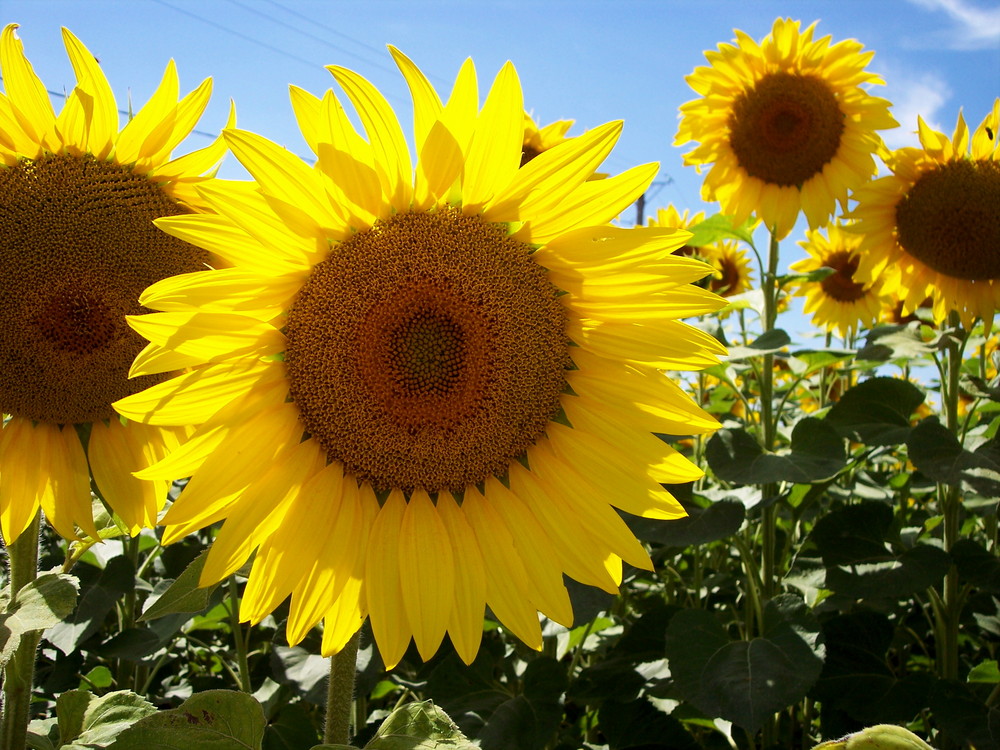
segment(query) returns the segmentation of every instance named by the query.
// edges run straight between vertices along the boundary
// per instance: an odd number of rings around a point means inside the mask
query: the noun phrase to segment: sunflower
[[[129,381],[128,367],[146,343],[127,326],[124,315],[143,312],[136,300],[144,287],[164,277],[205,268],[211,256],[202,249],[163,234],[151,223],[154,218],[188,213],[202,204],[194,189],[226,151],[221,138],[212,146],[171,161],[170,152],[190,133],[207,104],[211,89],[210,79],[178,102],[178,77],[171,61],[154,96],[119,133],[116,103],[107,80],[91,53],[65,28],[62,36],[78,81],[57,117],[45,88],[25,56],[12,23],[0,35],[0,63],[6,92],[0,94],[0,318],[0,405],[5,416],[0,442],[0,531],[8,544],[17,539],[42,507],[50,524],[66,538],[78,538],[75,526],[94,539],[98,536],[92,513],[91,479],[131,533],[153,524],[166,496],[166,482],[144,483],[130,476],[177,446],[177,429],[122,422],[110,403],[165,379],[167,375],[153,375]]]
[[[675,146],[694,141],[700,144],[683,157],[686,165],[712,165],[703,183],[702,194],[707,201],[719,200],[723,213],[733,216],[737,225],[755,213],[779,239],[789,234],[802,209],[812,229],[824,226],[839,202],[845,206],[848,192],[868,180],[877,171],[872,155],[882,143],[875,130],[896,127],[886,100],[870,96],[862,86],[883,81],[865,69],[873,53],[862,53],[861,43],[847,39],[831,46],[829,37],[813,40],[814,24],[800,32],[800,22],[778,18],[769,35],[759,43],[737,29],[735,45],[720,44],[718,50],[705,52],[710,66],[697,68],[686,80],[701,97],[683,105]]]
[[[701,280],[698,285],[724,297],[731,297],[752,289],[752,272],[750,268],[750,259],[736,241],[724,240],[706,246],[693,247],[687,244],[677,250],[676,254],[699,259],[713,267],[713,274]],[[687,229],[705,220],[705,212],[699,212],[690,217],[688,208],[681,215],[673,205],[658,209],[656,217],[651,217],[646,221],[650,227],[673,227]]]
[[[971,137],[961,112],[952,138],[931,129],[918,117],[918,133],[922,148],[902,148],[885,157],[892,174],[876,180],[856,191],[852,197],[859,203],[848,215],[858,220],[857,230],[864,234],[860,272],[867,278],[877,278],[889,268],[895,269],[886,289],[904,301],[904,314],[912,312],[928,297],[932,297],[935,322],[943,322],[951,311],[956,311],[967,329],[978,316],[989,328],[1000,301],[1000,156],[996,132],[1000,122],[1000,98]]]
[[[652,563],[614,508],[647,517],[670,520],[685,512],[660,483],[688,481],[703,473],[650,433],[696,434],[718,427],[661,369],[710,367],[724,351],[716,340],[675,319],[719,308],[722,300],[689,284],[711,270],[696,260],[671,255],[689,234],[674,229],[620,228],[607,223],[647,188],[657,165],[641,166],[604,180],[587,181],[620,136],[621,123],[613,122],[561,143],[520,167],[524,113],[519,79],[509,62],[499,73],[480,111],[472,60],[462,67],[446,105],[414,63],[392,50],[414,98],[415,171],[398,118],[378,90],[350,69],[328,68],[357,111],[365,135],[356,132],[333,90],[318,98],[293,87],[292,100],[304,137],[318,157],[315,169],[259,135],[228,129],[224,138],[260,188],[204,188],[201,193],[220,215],[171,217],[156,223],[170,235],[212,248],[230,248],[236,267],[165,279],[146,290],[141,302],[162,312],[131,320],[163,357],[198,361],[189,372],[115,403],[123,415],[153,425],[197,424],[192,439],[142,477],[192,476],[164,518],[166,543],[224,518],[201,579],[205,585],[235,572],[255,553],[239,615],[256,624],[290,595],[287,637],[294,644],[323,619],[323,653],[337,653],[368,616],[383,659],[390,668],[401,659],[412,636],[423,659],[434,654],[447,631],[460,657],[470,663],[478,651],[486,604],[509,631],[534,648],[542,646],[538,611],[567,626],[573,615],[562,574],[615,593],[625,562],[648,569]],[[137,362],[136,374],[159,373],[159,361]]]
[[[844,338],[852,337],[859,329],[871,327],[879,318],[883,302],[880,279],[865,284],[856,280],[860,254],[858,249],[861,239],[857,234],[853,234],[839,223],[829,224],[825,231],[806,229],[806,240],[798,243],[809,256],[788,266],[791,271],[804,274],[824,268],[832,269],[833,273],[818,281],[801,281],[794,286],[794,296],[805,297],[804,313],[813,315],[812,323],[829,331],[835,330]]]
[[[558,120],[541,128],[530,114],[524,113],[524,132],[521,161],[522,166],[540,154],[566,140],[566,134],[573,124],[574,120]]]

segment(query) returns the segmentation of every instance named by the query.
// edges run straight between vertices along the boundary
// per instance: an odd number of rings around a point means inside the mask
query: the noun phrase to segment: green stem
[[[235,577],[231,575],[228,581],[229,595],[230,593],[229,608],[230,624],[236,651],[240,690],[251,694],[252,690],[248,660],[248,651],[247,634],[244,633],[244,629],[239,620],[239,592]]]
[[[18,749],[26,747],[36,651],[42,631],[29,631],[22,636],[15,652],[3,670],[3,713],[0,719],[0,748]],[[36,513],[34,519],[16,541],[7,546],[10,567],[9,574],[11,604],[21,589],[37,578],[38,564],[40,513]]]
[[[940,629],[943,634],[943,642],[939,647],[938,668],[940,676],[945,679],[957,680],[959,675],[958,650],[958,636],[961,605],[957,567],[952,564],[945,576],[942,611],[943,622]],[[949,337],[947,348],[947,390],[942,394],[947,426],[959,441],[963,442],[958,412],[959,392],[959,379],[965,339],[964,333],[957,315],[952,313],[950,323],[959,335]],[[942,516],[944,550],[949,553],[959,537],[961,520],[961,495],[959,486],[939,484],[938,489]]]
[[[331,657],[331,662],[326,709],[326,718],[323,741],[326,744],[347,744],[351,737],[351,717],[354,698],[354,690],[360,630],[348,642],[341,651]]]
[[[774,482],[762,485],[762,502],[770,503],[762,511],[762,595],[765,600],[772,598],[775,592],[776,556],[776,507],[773,500],[778,488]],[[762,448],[767,452],[773,451],[776,440],[778,415],[773,413],[773,393],[774,355],[768,352],[764,357],[761,379],[761,398]],[[779,253],[779,243],[773,230],[770,235],[768,269],[763,281],[764,301],[764,334],[774,329],[777,315],[777,303],[779,291],[777,276]]]

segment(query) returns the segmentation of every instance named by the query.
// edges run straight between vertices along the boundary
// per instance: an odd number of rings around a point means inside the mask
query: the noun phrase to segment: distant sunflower
[[[540,128],[530,114],[524,113],[524,133],[521,162],[522,166],[540,154],[561,143],[566,140],[566,134],[573,124],[574,120],[559,120]]]
[[[719,308],[722,300],[689,284],[710,270],[702,263],[670,254],[688,235],[677,230],[616,228],[607,223],[647,188],[657,165],[641,166],[605,180],[586,181],[617,141],[622,123],[610,123],[554,146],[522,167],[523,97],[513,65],[502,67],[480,111],[472,62],[463,65],[446,106],[416,65],[392,50],[414,98],[416,169],[395,114],[378,90],[352,70],[329,68],[357,110],[366,138],[356,132],[332,90],[320,100],[294,87],[291,94],[301,129],[318,158],[316,170],[259,135],[227,129],[226,142],[259,183],[259,190],[202,190],[221,217],[173,217],[157,222],[168,234],[214,249],[239,240],[245,253],[233,270],[205,271],[159,282],[143,293],[142,303],[164,312],[131,321],[163,354],[198,360],[190,372],[116,403],[121,414],[152,424],[198,423],[193,439],[142,476],[193,476],[164,519],[166,541],[226,518],[208,558],[201,582],[218,581],[255,556],[241,606],[241,618],[257,623],[291,595],[287,635],[293,644],[324,618],[323,653],[338,652],[368,616],[383,659],[390,668],[400,660],[412,636],[422,657],[431,657],[447,631],[460,657],[470,663],[478,651],[485,605],[525,644],[541,648],[538,610],[566,625],[573,617],[562,575],[614,592],[621,581],[621,560],[649,569],[651,561],[614,509],[665,520],[685,513],[659,483],[689,480],[703,473],[650,433],[695,434],[717,427],[659,368],[702,368],[715,362],[724,349],[712,338],[675,319]],[[155,363],[135,368],[144,375],[160,371]]]
[[[736,45],[720,44],[718,51],[705,52],[711,66],[698,68],[685,80],[702,98],[681,105],[681,121],[674,145],[695,141],[701,144],[685,155],[685,165],[712,165],[701,189],[705,200],[720,202],[723,213],[733,216],[737,225],[755,213],[780,238],[790,233],[801,209],[814,229],[824,225],[839,203],[845,206],[848,192],[867,181],[877,171],[872,155],[882,143],[875,130],[896,127],[886,100],[870,96],[862,86],[883,81],[865,69],[873,53],[862,53],[863,46],[855,40],[845,40],[831,46],[829,36],[813,41],[814,24],[800,32],[800,22],[778,18],[770,34],[759,43],[736,29]]]
[[[852,336],[861,328],[869,328],[878,320],[882,307],[881,282],[861,283],[856,279],[859,257],[860,237],[845,230],[838,222],[823,230],[806,230],[806,240],[798,243],[807,252],[809,257],[791,264],[788,268],[797,273],[808,273],[826,267],[834,272],[819,281],[803,281],[794,286],[794,296],[805,297],[804,313],[813,315],[812,323],[829,331],[835,330],[844,338]]]
[[[724,240],[710,245],[696,247],[685,245],[674,252],[679,255],[695,258],[712,265],[714,272],[697,283],[700,287],[705,288],[723,297],[730,297],[747,291],[752,288],[752,272],[748,255],[735,241]],[[656,217],[650,217],[647,222],[650,227],[673,227],[687,229],[705,220],[705,212],[699,212],[689,217],[689,210],[685,209],[683,214],[679,214],[673,205],[658,209]]]
[[[859,203],[849,215],[858,220],[857,229],[864,234],[862,263],[859,272],[868,278],[877,278],[889,267],[895,269],[886,289],[904,301],[904,314],[912,312],[928,297],[932,298],[935,322],[943,322],[954,309],[968,328],[978,316],[989,326],[1000,303],[1000,155],[996,131],[1000,122],[1000,98],[971,137],[961,112],[952,138],[932,130],[918,117],[918,132],[922,148],[903,148],[890,153],[885,161],[893,174],[876,180],[856,191],[852,197]]]
[[[0,530],[7,544],[17,539],[41,507],[52,526],[66,538],[78,537],[74,525],[93,538],[97,536],[92,514],[91,479],[131,533],[153,525],[166,497],[167,482],[143,483],[131,475],[177,446],[177,430],[123,422],[110,403],[165,379],[163,374],[128,380],[129,366],[146,343],[126,325],[125,315],[143,313],[137,297],[146,286],[164,277],[205,268],[211,256],[202,249],[163,234],[151,223],[154,218],[188,213],[201,204],[194,189],[225,153],[223,141],[171,161],[170,152],[192,131],[212,92],[210,79],[178,102],[178,79],[172,60],[154,97],[118,132],[119,115],[111,88],[92,54],[65,28],[62,36],[78,81],[57,116],[10,23],[0,36],[0,63],[6,93],[0,95],[0,343],[0,408],[8,418],[0,434]],[[168,368],[183,366],[183,359],[173,358]]]

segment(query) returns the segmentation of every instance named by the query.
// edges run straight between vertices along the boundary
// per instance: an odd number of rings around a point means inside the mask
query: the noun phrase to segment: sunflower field
[[[1000,539],[1000,338],[992,327],[1000,301],[1000,101],[948,133],[894,119],[862,43],[818,35],[817,26],[779,17],[760,39],[738,30],[686,78],[695,98],[681,106],[675,142],[704,177],[701,206],[648,205],[656,164],[604,173],[621,121],[573,134],[571,120],[542,125],[530,116],[512,63],[485,79],[469,59],[442,92],[402,50],[389,51],[413,99],[412,130],[376,86],[348,67],[328,66],[336,87],[319,95],[291,86],[291,107],[312,154],[308,161],[230,120],[208,147],[175,155],[209,103],[211,80],[183,95],[172,60],[152,98],[122,119],[101,65],[73,33],[62,31],[77,83],[56,112],[12,22],[0,34],[0,407],[0,533],[7,565],[0,595],[1,750],[461,750],[1000,749]],[[889,150],[881,134],[897,127],[917,128],[920,146]],[[806,221],[801,259],[780,272],[796,222]],[[215,170],[227,152],[252,179],[221,180]],[[805,323],[790,307],[804,297]]]

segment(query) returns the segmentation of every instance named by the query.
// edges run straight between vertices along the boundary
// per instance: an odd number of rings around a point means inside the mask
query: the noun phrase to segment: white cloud
[[[893,103],[892,114],[901,126],[891,131],[883,131],[882,136],[889,148],[896,149],[907,146],[920,146],[916,132],[918,115],[933,129],[950,134],[957,113],[944,113],[943,122],[940,110],[953,94],[944,79],[935,73],[926,72],[915,75],[897,70],[885,75],[887,85],[884,91],[872,91],[879,96],[883,96]],[[951,120],[951,125],[945,124]]]
[[[978,49],[996,47],[1000,42],[1000,6],[982,7],[967,0],[909,0],[910,2],[932,11],[942,11],[948,15],[953,23],[951,27],[942,29],[935,36],[935,42],[941,42],[952,49]]]

